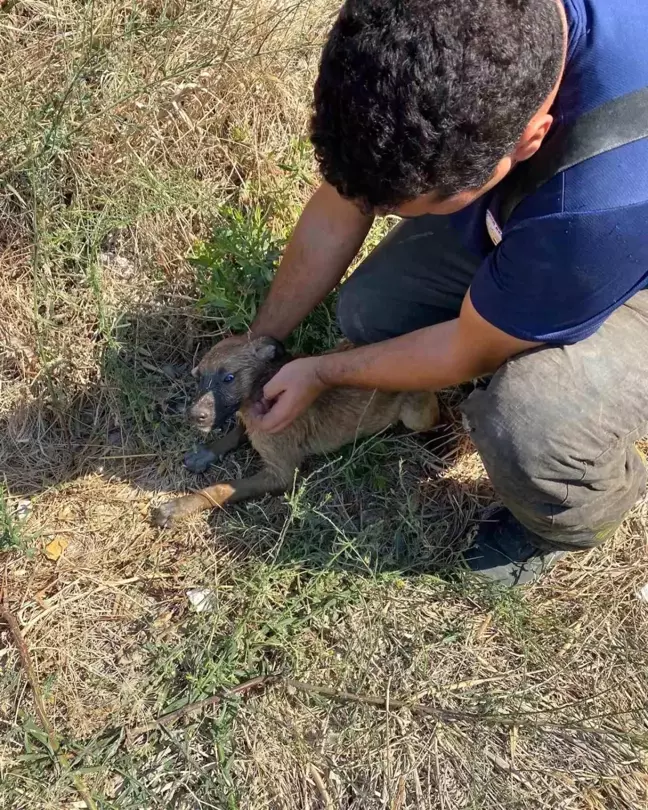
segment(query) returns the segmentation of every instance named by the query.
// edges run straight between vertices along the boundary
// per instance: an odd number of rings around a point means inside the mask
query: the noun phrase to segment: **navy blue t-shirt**
[[[471,284],[471,301],[482,317],[505,332],[521,339],[551,343],[574,343],[594,333],[615,309],[648,285],[648,138],[585,161],[555,177],[519,205],[504,229],[501,243],[495,248],[486,226],[487,211],[498,211],[498,189],[451,218],[466,245],[485,259]],[[569,24],[569,42],[566,72],[554,106],[555,126],[562,126],[605,102],[648,85],[648,0],[564,0]]]

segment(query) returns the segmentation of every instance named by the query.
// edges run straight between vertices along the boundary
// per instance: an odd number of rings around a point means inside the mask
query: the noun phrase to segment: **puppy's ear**
[[[264,338],[255,345],[255,355],[266,362],[280,359],[284,357],[286,353],[285,348],[281,342],[272,338]]]

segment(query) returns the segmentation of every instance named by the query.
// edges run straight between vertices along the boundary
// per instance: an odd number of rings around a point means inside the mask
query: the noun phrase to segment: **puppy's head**
[[[208,351],[193,372],[198,381],[198,396],[188,413],[191,424],[199,431],[205,434],[222,427],[241,406],[258,392],[260,381],[268,377],[268,373],[278,361],[285,357],[285,349],[279,341],[269,337],[247,338],[226,338]]]

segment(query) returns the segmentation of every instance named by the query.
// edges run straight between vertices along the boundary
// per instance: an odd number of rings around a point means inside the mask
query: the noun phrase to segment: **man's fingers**
[[[279,402],[265,415],[261,419],[261,423],[262,427],[266,432],[273,433],[279,432],[289,425],[292,420],[292,417],[285,407],[281,407]]]
[[[290,425],[290,421],[285,421],[267,429],[266,432],[272,435],[277,434],[282,432]]]
[[[284,386],[277,379],[277,375],[276,375],[266,383],[263,390],[263,395],[266,400],[273,401],[284,391]]]
[[[258,423],[261,429],[269,433],[276,433],[281,431],[287,427],[291,422],[293,418],[290,405],[283,401],[286,397],[280,397],[278,401],[273,405],[267,413],[258,419]]]
[[[263,431],[272,434],[280,432],[289,425],[289,421],[281,417],[278,418],[274,417],[272,411],[257,422]]]
[[[253,402],[250,408],[250,412],[253,417],[256,418],[263,416],[268,413],[272,406],[272,402],[270,402],[263,396],[260,400]]]

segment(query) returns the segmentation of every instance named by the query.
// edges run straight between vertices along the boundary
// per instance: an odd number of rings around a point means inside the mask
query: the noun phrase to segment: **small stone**
[[[15,509],[15,518],[21,521],[26,520],[30,515],[32,511],[32,505],[30,499],[23,499],[18,502]]]

